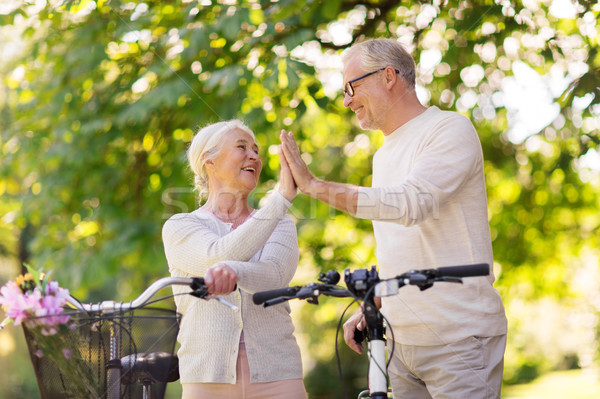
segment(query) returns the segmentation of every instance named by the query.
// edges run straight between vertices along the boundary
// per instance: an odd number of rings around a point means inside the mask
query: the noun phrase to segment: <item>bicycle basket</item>
[[[176,339],[179,329],[180,316],[173,310],[153,308],[143,308],[137,310],[106,315],[91,314],[84,312],[63,312],[70,317],[68,323],[60,326],[55,334],[49,335],[38,327],[28,327],[23,323],[25,336],[40,392],[41,399],[89,398],[108,399],[140,399],[145,395],[154,399],[164,397],[167,382],[178,379],[177,359],[173,355]]]

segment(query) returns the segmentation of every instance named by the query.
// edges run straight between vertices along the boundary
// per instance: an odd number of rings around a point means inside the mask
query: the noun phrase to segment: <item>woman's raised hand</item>
[[[293,177],[286,158],[281,147],[280,146],[279,153],[280,163],[281,167],[280,174],[280,178],[278,190],[287,200],[291,202],[297,194],[297,187]]]

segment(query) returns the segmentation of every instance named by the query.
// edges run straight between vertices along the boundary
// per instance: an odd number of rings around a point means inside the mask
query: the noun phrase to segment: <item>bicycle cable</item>
[[[175,297],[176,296],[187,295],[191,294],[186,292],[187,293],[184,293],[172,294],[161,297],[151,301],[146,302],[142,307],[145,307],[152,304],[171,298]]]
[[[354,298],[352,302],[345,308],[339,320],[336,331],[335,340],[335,351],[339,377],[340,375],[340,380],[345,399],[348,399],[348,395],[345,383],[343,376],[343,373],[341,365],[341,360],[338,347],[338,337],[341,326],[345,315],[349,308],[355,303],[359,302],[359,298]]]

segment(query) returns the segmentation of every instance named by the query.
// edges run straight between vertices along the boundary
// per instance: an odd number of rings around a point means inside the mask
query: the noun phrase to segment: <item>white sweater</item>
[[[199,209],[191,213],[174,215],[165,224],[162,231],[165,252],[172,276],[181,277],[203,276],[208,268],[218,262],[224,262],[236,271],[238,278],[238,289],[223,298],[239,307],[241,311],[235,312],[214,300],[206,301],[187,295],[175,296],[178,311],[183,315],[178,340],[181,346],[178,352],[181,383],[202,383],[209,382],[236,383],[236,365],[241,333],[243,329],[252,382],[266,382],[302,378],[302,369],[300,351],[293,334],[294,328],[290,315],[290,308],[287,303],[266,308],[254,304],[251,297],[254,292],[288,286],[296,270],[299,256],[295,223],[285,212],[291,204],[279,193],[274,193],[265,206],[256,212],[245,222],[233,231],[230,224],[221,221],[210,213]],[[176,293],[189,292],[188,287],[175,286],[172,290]]]
[[[356,217],[372,219],[377,246],[377,257],[381,278],[390,278],[409,270],[479,263],[494,264],[488,221],[482,150],[477,133],[469,120],[457,113],[431,107],[422,114],[411,120],[386,137],[384,143],[374,156],[372,188],[360,187]],[[398,295],[383,298],[382,309],[397,342],[412,345],[440,345],[460,340],[470,336],[493,336],[506,334],[506,319],[501,299],[497,291],[493,288],[494,276],[465,278],[463,285],[441,282],[422,292],[415,286],[402,287]]]

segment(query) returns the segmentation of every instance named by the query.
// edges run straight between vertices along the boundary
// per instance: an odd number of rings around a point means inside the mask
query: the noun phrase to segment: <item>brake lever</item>
[[[219,296],[210,296],[210,295],[203,299],[209,300],[212,299],[217,301],[233,310],[234,311],[236,312],[239,311],[239,307],[238,307],[230,302]]]

